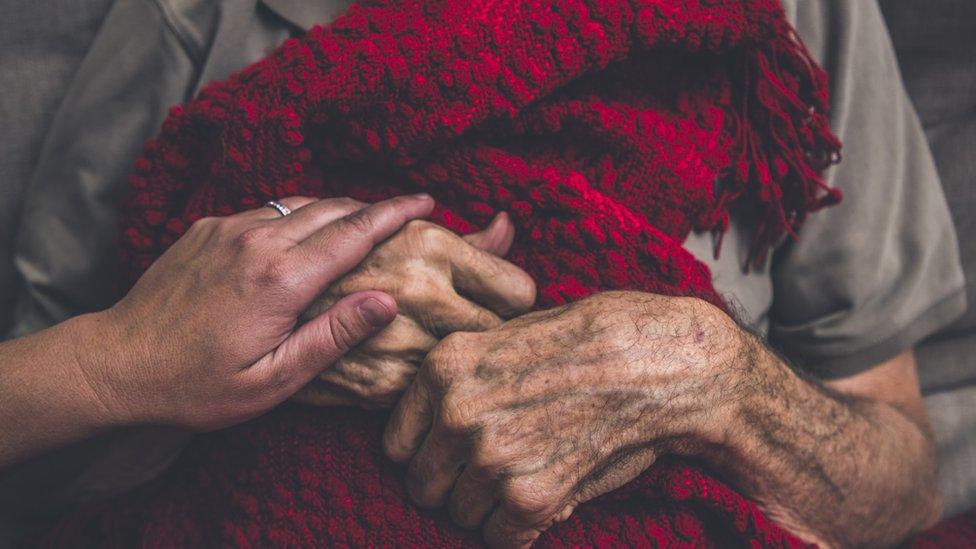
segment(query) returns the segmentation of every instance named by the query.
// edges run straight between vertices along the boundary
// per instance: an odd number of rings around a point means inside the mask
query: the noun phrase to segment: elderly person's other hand
[[[98,370],[84,374],[107,413],[125,423],[174,424],[198,430],[211,430],[231,425],[261,414],[288,398],[348,350],[386,326],[396,316],[397,304],[389,295],[365,288],[349,293],[297,329],[298,318],[329,285],[360,263],[370,251],[409,221],[429,214],[434,204],[429,196],[421,195],[366,205],[347,199],[290,198],[280,201],[294,212],[285,216],[268,207],[221,218],[202,218],[148,270],[124,299],[99,318],[109,341],[98,342],[104,349],[127,349],[125,358],[104,361]]]
[[[694,436],[717,424],[702,419],[722,417],[721,371],[708,365],[734,358],[734,341],[725,348],[714,341],[727,332],[707,303],[691,298],[672,298],[634,292],[609,292],[549,311],[530,313],[483,333],[457,333],[446,338],[431,352],[392,416],[383,440],[387,454],[396,461],[409,461],[407,491],[420,506],[433,507],[447,503],[453,520],[470,529],[485,523],[485,537],[491,546],[527,546],[555,522],[566,519],[577,505],[621,486],[650,466],[658,455],[698,441]]]
[[[373,250],[360,266],[332,285],[303,317],[310,320],[346,296],[368,290],[380,290],[395,298],[399,313],[390,326],[345,355],[295,396],[298,401],[317,405],[357,405],[367,408],[390,407],[409,384],[428,351],[444,336],[457,331],[477,332],[496,327],[506,318],[527,311],[535,301],[535,285],[527,273],[500,258],[510,249],[515,229],[506,214],[499,214],[485,231],[461,237],[435,224],[418,220],[409,222],[401,231]]]

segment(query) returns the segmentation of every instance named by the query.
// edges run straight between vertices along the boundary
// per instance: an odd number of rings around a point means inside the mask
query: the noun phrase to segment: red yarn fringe
[[[798,40],[775,0],[373,0],[359,2],[329,29],[315,29],[225,82],[209,86],[196,101],[175,110],[138,163],[124,211],[120,264],[130,284],[199,216],[229,214],[286,195],[349,196],[369,201],[418,190],[429,190],[440,204],[432,219],[452,230],[466,233],[503,209],[511,214],[519,232],[509,258],[537,279],[540,307],[556,306],[602,290],[633,289],[665,295],[697,296],[722,306],[707,269],[680,245],[694,226],[723,234],[729,227],[729,206],[742,201],[759,210],[750,263],[762,263],[769,249],[786,235],[796,235],[808,213],[841,198],[826,186],[818,171],[839,158],[839,144],[827,129],[827,79]],[[383,458],[378,445],[385,417],[356,411],[330,410],[328,416],[283,409],[239,428],[198,438],[156,488],[79,515],[101,535],[136,532],[133,544],[181,546],[203,542],[310,545],[326,537],[333,542],[470,545],[478,538],[410,505],[401,487],[402,474]],[[674,543],[719,544],[731,537],[745,544],[796,546],[802,543],[772,523],[757,507],[693,462],[666,461],[645,472],[628,487],[580,507],[570,519],[547,532],[540,543],[554,546]]]
[[[823,174],[825,169],[841,160],[841,143],[830,129],[828,75],[815,62],[793,28],[784,22],[779,22],[780,30],[761,48],[744,52],[740,58],[738,77],[743,84],[735,89],[728,113],[728,132],[732,137],[732,162],[720,183],[719,197],[709,218],[703,225],[717,233],[714,255],[719,257],[723,237],[730,224],[729,206],[745,196],[760,206],[753,242],[744,269],[764,266],[769,251],[786,236],[797,238],[799,229],[810,213],[838,203],[842,198],[841,190],[827,186]]]

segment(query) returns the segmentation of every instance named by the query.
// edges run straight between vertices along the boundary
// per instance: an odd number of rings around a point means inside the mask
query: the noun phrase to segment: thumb
[[[365,291],[352,294],[341,299],[325,311],[299,328],[278,347],[270,361],[266,361],[265,367],[275,369],[271,374],[273,379],[284,380],[288,391],[295,392],[326,368],[332,365],[347,352],[385,328],[397,315],[397,305],[392,297],[380,291]]]
[[[508,252],[513,242],[515,234],[515,228],[510,218],[507,213],[501,212],[494,218],[489,226],[482,231],[464,236],[463,239],[470,244],[484,251],[496,256],[501,257],[505,256]]]

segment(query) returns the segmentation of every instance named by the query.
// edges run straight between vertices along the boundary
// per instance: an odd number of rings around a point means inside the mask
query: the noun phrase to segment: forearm
[[[0,451],[0,468],[4,468],[27,458],[93,435],[115,425],[115,416],[97,397],[88,378],[101,361],[119,360],[120,350],[101,337],[101,315],[94,314],[81,316],[33,335],[0,344]]]
[[[719,451],[709,452],[710,461],[748,495],[756,499],[770,516],[802,537],[827,545],[842,546],[874,546],[891,544],[933,522],[939,513],[934,447],[926,426],[919,424],[908,415],[888,404],[842,396],[798,375],[754,336],[743,333],[736,387],[729,393],[736,397]]]

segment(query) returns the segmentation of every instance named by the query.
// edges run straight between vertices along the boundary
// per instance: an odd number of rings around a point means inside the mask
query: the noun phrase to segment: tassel
[[[776,36],[765,43],[763,50],[746,46],[732,78],[741,78],[741,85],[728,102],[727,120],[732,152],[730,164],[721,176],[721,186],[718,198],[709,218],[710,228],[721,236],[728,228],[728,206],[744,196],[755,197],[760,208],[753,241],[743,269],[762,268],[769,253],[786,235],[795,238],[809,213],[839,202],[842,197],[839,189],[829,187],[821,174],[827,167],[840,161],[841,142],[831,133],[829,125],[829,91],[826,73],[818,67],[792,27],[783,20],[773,25]],[[719,256],[721,241],[718,237],[714,257]]]

